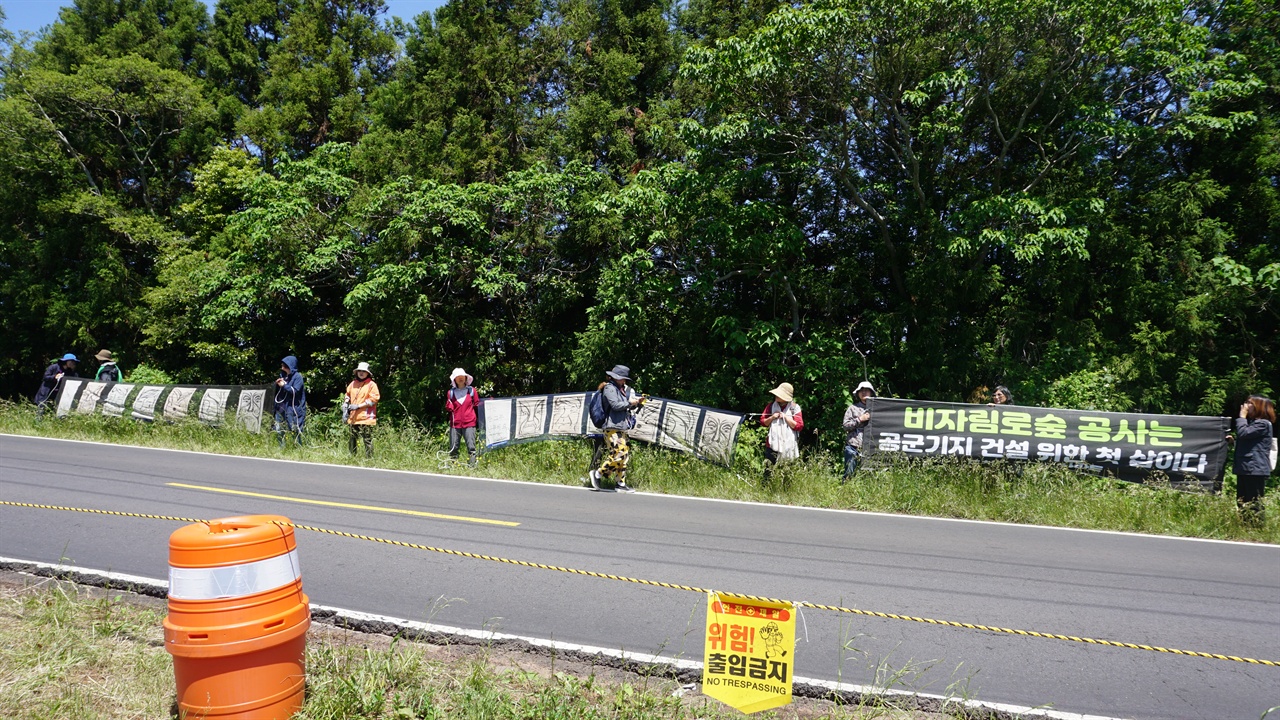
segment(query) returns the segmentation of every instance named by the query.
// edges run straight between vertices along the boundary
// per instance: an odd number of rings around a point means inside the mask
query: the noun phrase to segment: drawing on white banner
[[[727,465],[731,463],[734,444],[742,416],[709,410],[704,417],[698,437],[698,454],[707,459]]]
[[[480,410],[483,420],[482,424],[488,442],[497,445],[505,444],[511,440],[511,419],[513,403],[513,398],[499,398],[497,399],[488,399],[481,405]]]
[[[252,432],[260,432],[267,388],[263,386],[170,386],[91,382],[80,379],[63,379],[58,388],[57,415],[64,418],[74,410],[77,414],[100,414],[110,417],[122,417],[129,406],[132,419],[151,422],[160,417],[167,421],[178,421],[187,418],[196,395],[200,394],[198,419],[205,424],[219,426],[225,424],[231,403],[237,403],[236,424]]]
[[[582,425],[584,414],[585,398],[582,394],[552,396],[552,412],[548,434],[559,436],[577,436],[582,434]]]
[[[658,429],[663,407],[666,401],[658,398],[651,398],[644,404],[635,409],[636,424],[628,433],[629,438],[652,444],[658,442]]]
[[[81,394],[76,406],[76,412],[83,414],[91,414],[96,412],[104,390],[108,384],[100,382],[87,382]]]
[[[196,387],[173,386],[170,390],[163,407],[163,415],[166,420],[175,420],[187,417],[191,401],[197,389]]]
[[[59,417],[64,417],[70,413],[73,402],[78,394],[85,381],[77,379],[68,379],[64,378],[61,382],[61,388],[58,392],[58,400],[56,408],[56,415]]]
[[[118,383],[111,386],[103,402],[102,409],[102,413],[107,416],[114,417],[122,417],[128,396],[132,391],[135,386],[132,384],[122,384]]]
[[[226,406],[231,390],[227,388],[209,388],[203,393],[198,412],[199,419],[206,424],[221,425],[225,418]]]
[[[237,410],[237,423],[250,432],[257,433],[261,431],[263,408],[266,393],[265,389],[242,389],[239,395],[239,400]]]
[[[695,448],[697,425],[701,410],[695,407],[666,403],[662,415],[659,437],[659,443],[665,447],[690,452]]]
[[[489,450],[517,443],[557,438],[600,436],[603,431],[591,422],[585,407],[595,392],[586,392],[487,399],[480,409],[480,424],[483,429],[483,449]],[[688,452],[702,459],[728,466],[732,465],[733,451],[742,415],[663,398],[652,398],[636,410],[636,426],[628,433],[630,438],[682,452]]]
[[[545,434],[545,423],[547,404],[547,398],[543,396],[516,398],[516,427],[515,438],[520,439],[526,439],[540,436]]]
[[[146,421],[153,421],[155,416],[155,407],[165,387],[161,386],[143,386],[135,397],[133,402],[131,414],[133,418]]]

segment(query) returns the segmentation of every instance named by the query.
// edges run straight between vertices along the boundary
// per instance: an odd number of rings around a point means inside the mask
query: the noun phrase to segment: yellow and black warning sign
[[[770,602],[711,592],[708,597],[702,692],[745,713],[753,713],[786,705],[792,702],[792,687],[795,643],[795,609],[791,602]]]

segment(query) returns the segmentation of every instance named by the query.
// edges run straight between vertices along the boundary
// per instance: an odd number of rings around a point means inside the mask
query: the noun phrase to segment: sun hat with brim
[[[453,384],[458,376],[462,376],[466,378],[466,385],[471,385],[473,382],[473,376],[465,372],[465,370],[461,368],[455,368],[450,375],[450,383]]]
[[[73,353],[66,353],[61,359],[61,361],[74,361],[78,362],[78,358]]]
[[[372,377],[372,373],[368,362],[359,362],[357,366],[353,372],[353,374],[363,371],[367,373]]]
[[[862,381],[855,389],[854,394],[857,395],[857,393],[864,389],[869,389],[874,397],[876,393],[875,389],[869,381]]]
[[[95,359],[106,362],[107,361],[112,361],[113,357],[111,351],[105,349],[102,349],[95,355]]]
[[[628,367],[623,365],[615,365],[611,371],[606,371],[606,375],[616,380],[630,380],[630,371]]]
[[[794,393],[793,386],[789,383],[783,382],[776,388],[768,391],[782,401],[789,403],[793,401]]]

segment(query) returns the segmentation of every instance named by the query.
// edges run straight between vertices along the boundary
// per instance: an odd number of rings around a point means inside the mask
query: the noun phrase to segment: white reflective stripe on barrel
[[[246,596],[275,589],[294,582],[301,577],[297,549],[286,554],[263,560],[232,566],[208,568],[198,568],[170,567],[168,595],[173,598],[193,600],[207,600]]]

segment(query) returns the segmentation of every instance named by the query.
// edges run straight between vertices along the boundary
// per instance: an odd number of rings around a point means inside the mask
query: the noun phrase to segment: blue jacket
[[[281,371],[281,376],[286,381],[283,385],[275,387],[274,410],[275,414],[281,414],[287,419],[304,420],[306,413],[306,398],[303,375],[297,371],[297,358],[291,355],[283,358],[281,363],[289,368],[288,372]]]
[[[1237,476],[1267,476],[1271,475],[1270,458],[1271,442],[1273,435],[1273,426],[1268,420],[1260,418],[1249,421],[1243,418],[1235,418],[1236,438],[1234,471]]]

